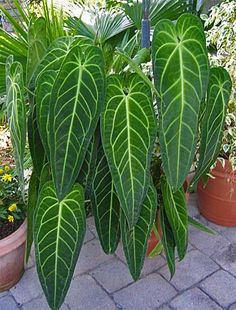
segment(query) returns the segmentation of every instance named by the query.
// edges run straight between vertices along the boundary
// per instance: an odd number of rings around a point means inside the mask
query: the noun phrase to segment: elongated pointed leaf
[[[130,272],[134,280],[137,280],[140,276],[147,250],[147,242],[151,232],[155,218],[157,205],[157,199],[156,190],[154,186],[150,186],[149,190],[141,210],[140,216],[135,226],[131,229],[129,229],[126,218],[123,211],[121,214],[120,222],[121,228],[121,233],[124,251]]]
[[[58,73],[62,65],[65,58],[69,52],[74,41],[73,37],[63,37],[55,41],[50,47],[47,53],[41,62],[36,69],[31,80],[30,85],[31,89],[34,89],[36,86],[36,109],[38,126],[41,138],[47,155],[49,153],[48,139],[49,133],[49,112],[50,102],[52,90],[54,84]]]
[[[112,176],[120,203],[129,225],[131,229],[137,223],[143,202],[145,198],[149,185],[149,174],[150,162],[156,134],[156,121],[153,109],[151,92],[149,86],[146,85],[140,77],[136,75],[132,75],[127,82],[118,76],[111,76],[108,80],[106,106],[105,110],[102,116],[102,137],[104,148],[108,161]]]
[[[33,74],[43,57],[46,51],[47,47],[47,43],[46,24],[45,20],[42,16],[32,23],[33,24],[29,27],[28,34],[28,38],[29,44],[28,51],[27,64],[27,68],[26,75],[27,83],[29,82]]]
[[[187,211],[186,200],[185,195],[183,189],[178,190],[177,192],[173,193],[168,183],[165,178],[162,178],[161,183],[161,189],[163,197],[163,206],[174,236],[175,242],[180,260],[182,260],[186,253],[188,242],[188,216]]]
[[[104,63],[102,53],[100,49],[92,45],[73,47],[64,61],[53,87],[50,104],[49,129],[50,161],[52,168],[52,173],[56,188],[57,196],[61,199],[69,192],[77,177],[83,163],[89,142],[96,128],[98,121],[104,102],[105,88]]]
[[[188,14],[184,14],[178,20],[176,26],[171,22],[167,20],[160,21],[156,26],[153,41],[154,74],[156,87],[160,94],[161,103],[160,110],[160,141],[163,164],[165,173],[171,186],[175,190],[179,189],[182,185],[190,169],[195,154],[196,142],[200,104],[205,95],[208,81],[209,70],[208,67],[208,60],[204,33],[202,24],[198,17]]]
[[[98,151],[95,175],[92,185],[92,197],[93,195],[92,204],[94,217],[99,239],[103,249],[106,254],[110,254],[114,253],[117,247],[120,237],[119,221],[120,219],[120,206],[118,198],[115,191],[114,185],[104,151],[101,144]]]
[[[175,272],[175,241],[173,233],[167,217],[164,210],[163,206],[161,206],[161,210],[160,214],[162,234],[162,242],[164,249],[167,262],[170,273],[172,278]]]
[[[45,152],[41,139],[38,128],[37,120],[36,115],[36,108],[34,104],[34,98],[31,97],[30,100],[31,108],[28,119],[28,138],[30,151],[34,169],[35,169],[35,174],[36,172],[38,178],[40,178],[41,172],[42,169],[46,161],[47,161]]]
[[[86,39],[79,38],[75,39],[74,37],[67,36],[69,37],[62,37],[57,39],[51,44],[47,50],[47,51],[40,63],[37,67],[33,75],[30,84],[30,88],[34,89],[37,83],[37,81],[44,72],[48,71],[52,72],[53,71],[57,71],[60,69],[63,62],[68,53],[71,49],[73,47],[73,43],[75,43],[75,45],[82,44],[81,41],[86,41]]]
[[[28,195],[27,214],[27,236],[26,255],[26,262],[28,261],[32,245],[33,239],[33,229],[34,213],[36,209],[38,196],[39,182],[37,175],[33,170],[30,180],[29,185]]]
[[[40,281],[48,302],[52,309],[59,309],[63,302],[71,281],[74,270],[83,241],[86,227],[86,219],[84,205],[84,196],[82,186],[75,185],[72,190],[63,200],[58,201],[53,184],[51,181],[44,185],[40,192],[35,219],[34,239],[35,241],[37,268]]]
[[[24,93],[23,70],[22,65],[18,62],[13,62],[13,60],[10,56],[7,61],[6,68],[6,79],[7,93],[6,100],[8,120],[10,133],[11,137],[11,141],[13,146],[13,150],[17,173],[19,180],[20,185],[23,198],[24,198],[24,156],[26,141],[26,111],[24,99]]]
[[[211,229],[200,222],[189,216],[188,217],[188,221],[189,225],[190,225],[201,231],[209,234],[214,235],[217,233]]]
[[[218,155],[220,150],[226,113],[227,106],[231,92],[232,84],[230,77],[228,73],[224,68],[219,67],[217,68],[212,68],[210,73],[210,79],[208,88],[207,101],[205,112],[202,122],[200,148],[200,157],[198,166],[194,177],[192,181],[192,184],[196,183],[200,177],[209,171],[211,166],[215,161]]]

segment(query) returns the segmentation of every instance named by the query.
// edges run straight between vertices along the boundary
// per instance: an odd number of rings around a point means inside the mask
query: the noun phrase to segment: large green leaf
[[[57,196],[61,199],[69,192],[77,177],[83,163],[90,140],[96,128],[100,114],[104,104],[105,88],[104,63],[102,53],[100,49],[92,45],[86,45],[73,47],[66,57],[54,84],[52,92],[50,104],[49,128],[50,161],[52,169],[52,173],[56,188]]]
[[[156,134],[156,121],[152,104],[152,95],[149,87],[138,75],[134,74],[125,80],[118,76],[110,76],[108,80],[106,106],[102,116],[102,137],[104,148],[108,161],[118,197],[130,227],[131,228],[137,223],[140,213],[149,185],[149,172],[151,155],[154,145]]]
[[[41,284],[51,309],[59,309],[64,300],[66,294],[68,290],[84,237],[86,228],[86,219],[84,205],[84,196],[82,187],[75,184],[72,190],[63,200],[59,201],[57,198],[53,183],[50,181],[43,186],[40,193],[37,206],[37,210],[35,218],[34,239],[35,243],[37,268]]]
[[[52,89],[59,71],[65,58],[69,52],[74,41],[74,38],[68,37],[64,37],[58,39],[53,42],[49,49],[47,53],[38,66],[35,71],[30,84],[31,89],[34,89],[36,86],[36,109],[38,126],[41,138],[45,149],[47,154],[49,154],[48,138],[49,122],[49,109]]]
[[[201,126],[200,157],[198,166],[194,177],[192,181],[192,184],[196,183],[200,177],[209,171],[211,166],[215,161],[219,154],[223,132],[228,101],[230,96],[232,87],[232,83],[230,77],[228,73],[224,68],[219,67],[217,68],[212,68],[210,74],[210,79],[208,88],[207,101],[205,112],[202,121]]]
[[[100,241],[103,249],[106,254],[110,254],[114,253],[117,247],[120,237],[119,221],[120,217],[120,206],[118,198],[115,191],[114,185],[104,151],[102,145],[100,145],[98,151],[96,167],[94,179],[92,185],[92,197],[93,195],[92,204],[94,217],[97,230]]]
[[[45,20],[42,16],[30,25],[28,32],[28,38],[29,44],[28,49],[27,66],[26,75],[27,83],[29,82],[33,74],[44,55],[46,51],[47,47],[47,43],[46,24]]]
[[[175,190],[179,189],[182,185],[190,169],[195,153],[199,113],[201,101],[205,96],[208,80],[209,70],[207,53],[204,32],[202,24],[198,17],[188,14],[184,14],[178,20],[176,26],[170,21],[164,20],[159,22],[156,27],[153,39],[154,74],[156,87],[159,92],[161,103],[159,111],[160,113],[160,141],[163,164],[165,173],[171,186]]]
[[[16,165],[17,173],[19,179],[22,195],[24,198],[24,156],[26,141],[26,113],[24,97],[24,91],[23,70],[22,65],[18,62],[13,62],[13,58],[10,56],[7,61],[6,68],[6,86],[7,94],[6,99],[7,111],[9,127],[13,149],[14,157]]]
[[[126,219],[124,212],[121,212],[120,224],[121,228],[121,233],[124,251],[130,272],[134,280],[137,280],[140,276],[146,254],[147,250],[147,242],[151,232],[155,219],[156,212],[157,206],[157,196],[155,187],[151,185],[148,192],[141,210],[140,216],[135,226],[130,230]]]
[[[175,241],[173,233],[167,217],[164,210],[163,206],[161,206],[160,211],[161,209],[160,216],[161,221],[162,237],[162,242],[164,249],[167,262],[169,270],[172,278],[175,272]]]
[[[168,183],[164,177],[161,180],[161,188],[163,199],[163,206],[174,236],[175,242],[177,249],[179,257],[182,261],[186,253],[188,242],[188,218],[186,202],[185,194],[183,189],[178,190],[177,192],[173,193]]]

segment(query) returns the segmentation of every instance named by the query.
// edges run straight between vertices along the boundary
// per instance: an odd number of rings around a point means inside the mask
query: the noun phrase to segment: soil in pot
[[[26,230],[27,225],[25,220],[21,226],[13,233],[6,237],[0,240],[0,292],[7,290],[14,286],[18,282],[22,275],[24,270],[24,262],[26,239],[27,235]],[[6,231],[4,229],[4,234]]]
[[[210,177],[205,187],[202,182],[203,181],[199,181],[197,190],[198,196],[198,205],[200,213],[206,218],[210,221],[223,226],[236,226],[236,171],[232,171],[231,164],[226,160],[224,168],[218,160],[216,167],[212,170],[211,175],[215,178],[213,179]]]
[[[0,240],[1,240],[7,237],[13,233],[22,225],[23,221],[21,220],[16,220],[12,223],[8,222],[2,223],[0,221]]]

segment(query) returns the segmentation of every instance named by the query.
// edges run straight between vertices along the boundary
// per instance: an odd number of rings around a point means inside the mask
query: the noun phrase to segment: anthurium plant
[[[139,278],[147,249],[147,242],[156,217],[160,214],[162,241],[171,275],[175,273],[175,248],[180,260],[185,257],[188,241],[188,224],[198,225],[188,216],[183,186],[195,155],[199,127],[201,127],[201,138],[200,161],[193,183],[197,182],[201,175],[208,171],[218,154],[218,146],[221,140],[226,108],[231,90],[231,80],[224,68],[209,68],[206,41],[202,24],[199,18],[189,13],[173,17],[174,11],[169,15],[172,20],[179,19],[174,23],[169,19],[152,20],[151,26],[155,26],[151,50],[141,50],[136,41],[139,23],[135,26],[133,14],[119,16],[117,27],[112,30],[108,11],[99,29],[97,19],[87,27],[82,21],[76,35],[77,20],[70,20],[73,35],[60,36],[51,43],[48,39],[48,33],[45,18],[41,17],[30,23],[26,72],[22,64],[9,55],[6,62],[6,83],[8,114],[14,141],[15,154],[20,174],[25,140],[25,122],[29,123],[27,129],[34,170],[30,181],[28,211],[28,256],[33,240],[35,248],[38,276],[51,309],[59,309],[69,288],[73,273],[83,241],[86,229],[85,201],[90,201],[101,246],[106,254],[114,253],[121,239],[130,272],[135,280]],[[152,60],[154,81],[143,73],[139,64]],[[121,18],[128,18],[129,23],[122,30]],[[29,117],[24,108],[26,94],[29,105]],[[183,8],[183,1],[173,1],[178,4]],[[128,43],[135,42],[131,51]]]

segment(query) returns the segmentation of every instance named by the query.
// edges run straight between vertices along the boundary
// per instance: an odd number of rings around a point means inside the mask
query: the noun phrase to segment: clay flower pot
[[[150,254],[154,249],[157,245],[159,241],[157,239],[155,235],[154,231],[152,231],[150,236],[148,240],[147,248],[147,252],[146,255],[149,256]],[[190,182],[190,178],[188,176],[183,186],[184,188],[186,200],[186,202],[188,202],[190,197],[190,193],[186,191]],[[157,224],[158,232],[160,236],[161,238],[162,236],[161,226],[160,222],[159,217],[160,219],[160,211],[157,218]]]
[[[27,226],[26,219],[23,224],[19,227],[17,231],[5,238],[0,241],[0,292],[7,290],[14,286],[18,282],[22,275],[24,270],[24,263],[25,249],[27,233],[26,232]]]
[[[208,220],[215,223],[219,225],[228,226],[236,226],[236,171],[233,172],[230,164],[227,160],[224,169],[218,160],[216,167],[212,171],[211,173],[215,179],[209,178],[205,188],[200,180],[198,184],[197,192],[198,194],[198,205],[200,213]]]

